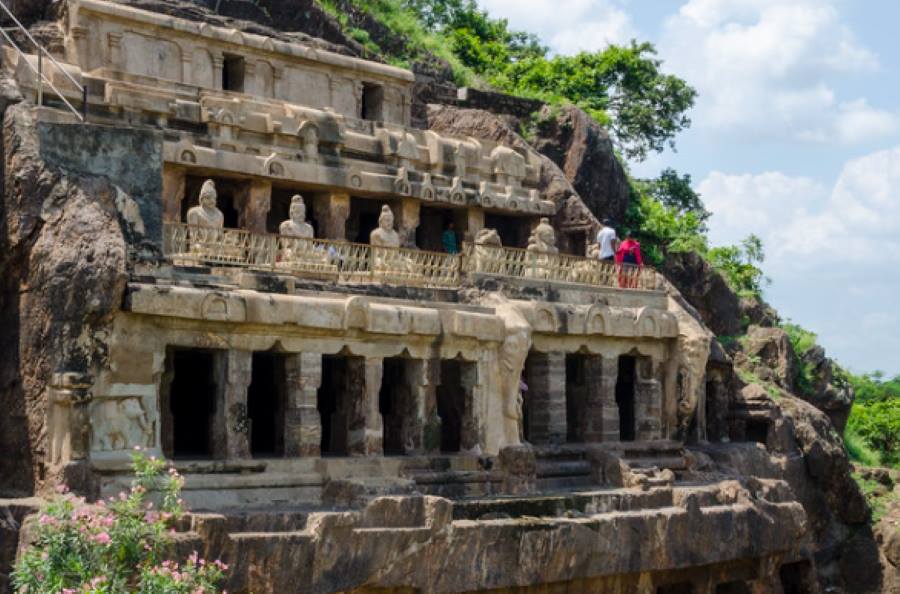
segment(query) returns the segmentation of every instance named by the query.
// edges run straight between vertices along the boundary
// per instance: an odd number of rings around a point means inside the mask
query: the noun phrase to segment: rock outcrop
[[[697,311],[705,324],[718,336],[736,336],[742,331],[740,300],[721,275],[701,256],[695,252],[668,253],[660,271],[666,276]]]
[[[595,216],[602,220],[607,217],[620,224],[623,220],[628,206],[630,194],[627,174],[615,154],[613,145],[606,130],[581,109],[571,106],[560,108],[545,106],[538,115],[532,144],[537,151],[551,159],[562,171],[582,200]]]

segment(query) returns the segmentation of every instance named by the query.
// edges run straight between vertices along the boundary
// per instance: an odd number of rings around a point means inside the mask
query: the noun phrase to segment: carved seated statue
[[[546,217],[542,217],[539,223],[533,230],[528,240],[527,251],[537,256],[529,262],[524,275],[535,278],[548,278],[552,276],[552,256],[558,254],[558,249],[556,245],[555,231]]]
[[[199,227],[217,229],[222,229],[224,226],[224,216],[221,210],[217,209],[217,194],[213,180],[209,179],[203,183],[200,191],[198,201],[198,205],[189,209],[187,213],[187,224]]]
[[[208,179],[203,184],[199,193],[198,204],[187,211],[186,223],[192,227],[189,231],[191,253],[203,257],[210,258],[216,256],[228,257],[234,250],[233,246],[229,250],[224,244],[224,216],[222,212],[217,206],[217,194],[213,180]]]
[[[312,227],[306,220],[306,209],[304,199],[299,195],[294,195],[291,200],[289,211],[290,218],[282,222],[279,226],[279,259],[278,266],[308,271],[337,272],[337,266],[330,261],[329,253],[323,245],[314,243],[314,231]]]
[[[408,255],[395,248],[399,248],[401,244],[400,234],[394,229],[394,217],[393,213],[388,205],[383,205],[378,221],[378,227],[371,232],[369,242],[372,247],[373,255],[374,272],[389,275],[397,275],[404,279],[419,275],[414,263]]]
[[[475,272],[491,274],[504,274],[504,265],[501,239],[498,233],[495,229],[485,228],[478,231],[475,238],[473,251],[475,268]]]

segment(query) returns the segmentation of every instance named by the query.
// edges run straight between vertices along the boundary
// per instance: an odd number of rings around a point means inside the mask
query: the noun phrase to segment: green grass
[[[872,524],[877,523],[884,517],[889,505],[898,500],[898,495],[891,490],[872,479],[865,479],[858,473],[852,473],[852,478],[856,481],[868,503],[872,513]]]
[[[852,461],[865,466],[881,466],[882,462],[880,454],[875,450],[870,447],[862,436],[858,434],[856,430],[849,426],[845,429],[844,436],[845,447],[849,456]]]

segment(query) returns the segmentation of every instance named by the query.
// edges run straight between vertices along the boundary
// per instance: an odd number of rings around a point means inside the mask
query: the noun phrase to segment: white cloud
[[[900,293],[900,276],[895,272],[900,264],[900,146],[847,160],[832,187],[827,188],[813,179],[774,172],[735,175],[714,171],[696,186],[713,215],[709,221],[711,238],[717,243],[734,243],[753,231],[763,238],[766,250],[765,271],[774,279],[769,294],[782,313],[818,330],[825,344],[842,360],[861,371],[879,368],[897,372],[896,355],[900,333],[900,319],[895,310],[896,296]]]
[[[479,5],[492,15],[508,19],[512,28],[537,34],[556,53],[567,54],[601,49],[610,44],[624,44],[639,35],[628,13],[613,0],[479,0]]]
[[[734,139],[749,141],[786,140],[817,143],[832,142],[852,144],[884,137],[896,133],[900,127],[899,114],[871,107],[863,98],[844,99],[837,96],[834,83],[839,77],[876,71],[879,67],[878,58],[856,39],[851,30],[842,22],[834,0],[794,0],[788,3],[771,0],[689,0],[665,24],[661,47],[668,68],[686,78],[699,92],[697,111],[693,118],[697,126]]]

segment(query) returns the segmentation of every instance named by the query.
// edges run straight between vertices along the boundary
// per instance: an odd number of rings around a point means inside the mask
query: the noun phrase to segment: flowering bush
[[[210,563],[198,558],[196,552],[180,564],[166,558],[171,549],[174,522],[183,514],[182,501],[179,497],[184,480],[172,466],[165,472],[165,463],[138,450],[132,456],[132,466],[135,476],[129,491],[92,504],[61,489],[59,496],[55,497],[42,509],[36,523],[33,543],[27,548],[17,563],[13,573],[14,584],[18,593],[109,594],[131,592],[142,594],[168,594],[177,593],[200,594],[218,592],[217,585],[222,579],[227,566],[219,560]],[[158,492],[158,509],[147,493],[151,491]]]

